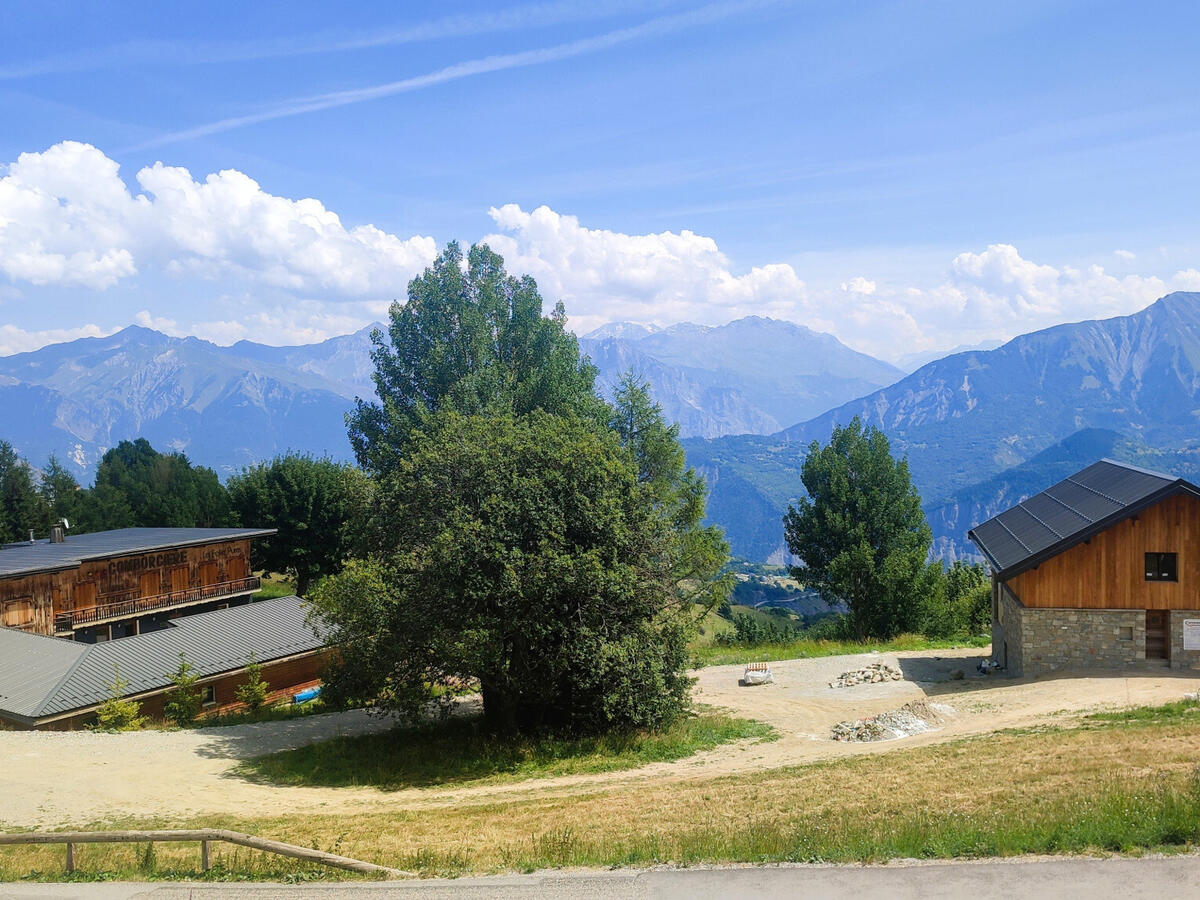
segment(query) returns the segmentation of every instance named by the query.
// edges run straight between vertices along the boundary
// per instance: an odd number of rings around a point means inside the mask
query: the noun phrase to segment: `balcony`
[[[103,603],[82,609],[60,613],[55,616],[55,633],[68,633],[75,629],[140,616],[152,612],[238,596],[259,590],[261,586],[260,578],[252,576],[246,578],[145,597],[138,597]]]

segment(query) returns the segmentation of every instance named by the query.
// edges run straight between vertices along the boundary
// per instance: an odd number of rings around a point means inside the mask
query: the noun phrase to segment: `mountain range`
[[[582,337],[580,345],[600,369],[599,385],[608,395],[621,375],[631,370],[646,380],[668,417],[679,424],[681,436],[708,438],[741,433],[769,434],[899,379],[904,374],[899,368],[851,349],[832,336],[789,322],[752,316],[714,327],[686,323],[659,330],[632,323],[613,323]]]
[[[224,475],[288,449],[345,459],[350,453],[343,416],[357,397],[374,397],[370,334],[379,324],[311,345],[276,347],[245,340],[226,348],[194,337],[177,338],[135,325],[107,337],[82,339],[0,359],[0,411],[7,423],[3,436],[37,464],[54,452],[86,480],[105,451],[123,438],[144,437],[160,449],[180,451]],[[684,434],[709,436],[744,431],[767,433],[894,380],[901,371],[849,348],[832,337],[786,322],[752,317],[715,328],[687,324],[663,330],[617,322],[580,340],[599,367],[599,388],[609,393],[623,373],[632,369],[646,378]],[[771,368],[791,370],[784,378],[773,374]]]
[[[710,515],[725,526],[736,553],[752,559],[779,558],[783,548],[781,515],[800,492],[799,469],[808,443],[827,440],[834,426],[856,417],[888,434],[894,453],[907,456],[916,486],[924,499],[940,550],[949,557],[971,552],[964,532],[987,512],[1014,503],[1030,488],[1058,479],[1040,474],[1057,459],[1057,472],[1095,459],[1097,434],[1111,434],[1105,453],[1135,462],[1148,460],[1182,473],[1193,471],[1200,453],[1200,293],[1173,293],[1134,315],[1062,325],[1018,337],[993,350],[961,352],[932,362],[900,380],[770,436],[738,436],[686,443],[689,457],[711,483]]]
[[[600,389],[609,393],[621,374],[631,369],[647,380],[669,416],[680,423],[689,460],[710,485],[709,520],[724,527],[736,554],[752,560],[783,560],[782,514],[803,490],[799,470],[810,441],[827,441],[833,427],[856,417],[888,434],[894,453],[906,455],[934,533],[937,553],[950,559],[973,554],[964,537],[968,527],[1103,455],[1190,476],[1200,470],[1200,293],[1173,293],[1131,316],[1061,325],[1015,338],[995,349],[971,349],[931,361],[908,375],[831,337],[791,323],[752,317],[716,327],[683,324],[666,329],[616,322],[581,338],[581,348],[598,364]],[[0,359],[0,434],[36,465],[54,452],[87,481],[104,451],[124,438],[144,437],[161,450],[177,450],[224,475],[288,449],[349,459],[344,416],[356,396],[373,396],[370,332],[375,326],[309,346],[275,347],[244,341],[229,347],[132,326],[105,338],[86,338]]]

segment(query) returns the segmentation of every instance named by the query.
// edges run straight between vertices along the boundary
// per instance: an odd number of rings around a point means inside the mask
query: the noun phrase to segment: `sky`
[[[0,8],[0,355],[138,324],[227,344],[244,338],[272,344],[312,343],[378,320],[447,241],[488,242],[513,271],[534,275],[548,304],[563,300],[573,329],[582,333],[610,321],[720,324],[749,314],[796,321],[885,359],[991,341],[1066,321],[1130,314],[1172,290],[1200,290],[1199,54],[1200,6],[1189,2],[810,2],[781,0],[377,3],[241,2],[101,4],[44,0]]]

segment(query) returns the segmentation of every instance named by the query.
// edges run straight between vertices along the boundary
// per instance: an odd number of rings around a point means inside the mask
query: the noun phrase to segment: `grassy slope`
[[[604,772],[681,759],[726,743],[744,739],[771,740],[775,732],[768,726],[751,720],[708,714],[682,720],[664,732],[622,734],[580,739],[541,738],[499,739],[480,730],[477,719],[454,720],[418,729],[399,728],[387,733],[341,738],[261,757],[242,765],[242,774],[266,782],[289,785],[353,786],[367,785],[389,790],[419,786],[507,782],[532,778]]]
[[[198,819],[136,824],[236,828],[429,874],[455,874],[569,865],[639,865],[663,862],[870,861],[898,857],[940,858],[1022,854],[1188,848],[1200,843],[1200,785],[1194,772],[1200,729],[1199,705],[1187,702],[1159,710],[1086,717],[1080,727],[1013,731],[936,745],[733,776],[626,782],[498,802],[465,803],[439,808],[319,815],[287,815],[238,821]],[[62,847],[0,849],[0,878],[52,878],[62,871]],[[82,848],[83,878],[104,872],[139,878],[138,847]],[[255,877],[279,877],[284,870],[313,878],[311,871],[249,853],[220,850],[217,860]],[[176,877],[197,872],[197,849],[165,847],[159,851],[159,868],[174,868]]]

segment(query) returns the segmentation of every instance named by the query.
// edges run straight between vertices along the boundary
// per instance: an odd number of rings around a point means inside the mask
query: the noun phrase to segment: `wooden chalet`
[[[0,625],[89,643],[124,637],[161,627],[174,617],[247,601],[262,585],[249,569],[250,542],[275,533],[273,529],[167,528],[131,528],[70,536],[58,525],[49,539],[10,544],[0,548]]]
[[[1090,668],[1133,670],[1160,667],[1200,669],[1200,488],[1183,479],[1104,459],[1067,478],[972,529],[968,534],[991,565],[993,589],[993,657],[1013,675],[1036,675],[1063,669]]]

